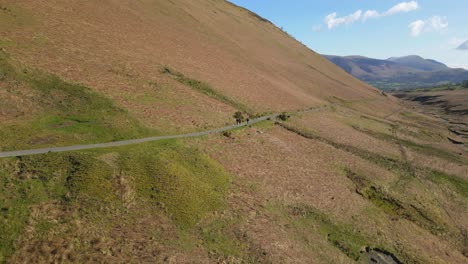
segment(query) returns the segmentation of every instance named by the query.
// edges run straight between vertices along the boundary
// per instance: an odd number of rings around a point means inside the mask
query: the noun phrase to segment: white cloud
[[[332,29],[341,25],[348,25],[360,20],[364,22],[372,18],[376,18],[394,15],[398,13],[401,13],[413,11],[419,8],[419,5],[417,1],[411,1],[409,2],[402,2],[392,7],[386,11],[382,13],[375,10],[368,10],[364,12],[362,10],[358,10],[352,14],[342,17],[338,17],[336,12],[330,14],[326,16],[324,21],[328,28],[328,29]]]
[[[429,21],[431,26],[433,30],[438,31],[440,31],[447,28],[448,26],[448,22],[446,17],[434,16]]]
[[[405,13],[413,11],[418,9],[420,7],[419,6],[418,2],[414,1],[409,1],[411,2],[402,2],[392,7],[386,11],[382,13],[379,12],[375,10],[369,10],[365,12],[363,17],[363,21],[365,21],[370,18],[376,18],[394,15],[400,13]]]
[[[433,17],[426,20],[418,20],[413,22],[409,24],[410,31],[410,35],[414,37],[418,37],[421,33],[426,32],[440,32],[448,28],[449,25],[446,17],[437,16],[433,16]]]
[[[403,2],[398,4],[394,6],[384,13],[385,16],[387,16],[399,13],[404,13],[408,12],[413,11],[419,8],[419,6],[418,2],[414,1],[409,1],[411,2]]]
[[[381,16],[381,15],[378,11],[374,10],[369,10],[365,12],[362,19],[364,20],[362,21],[365,21],[369,19],[370,18],[375,18]]]
[[[413,22],[409,25],[410,31],[411,36],[415,37],[419,36],[424,29],[425,25],[426,27],[426,22],[422,20],[418,20]]]
[[[448,66],[452,68],[463,68],[467,70],[468,70],[468,64],[449,64]]]
[[[347,16],[341,17],[337,17],[337,13],[335,12],[330,14],[326,16],[324,21],[328,28],[329,29],[339,26],[343,24],[348,25],[353,23],[359,20],[362,16],[362,12],[363,11],[359,10],[354,13]]]

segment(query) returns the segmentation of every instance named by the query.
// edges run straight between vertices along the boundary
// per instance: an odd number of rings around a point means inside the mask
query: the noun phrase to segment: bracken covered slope
[[[379,96],[376,90],[346,74],[320,56],[305,47],[271,24],[245,10],[223,1],[156,1],[152,0],[138,1],[107,0],[103,1],[2,1],[4,6],[11,9],[11,13],[3,11],[2,17],[12,15],[2,25],[3,42],[8,41],[8,50],[24,63],[46,69],[68,80],[80,82],[105,93],[135,112],[145,111],[132,105],[132,96],[142,91],[148,82],[163,78],[160,73],[162,67],[167,66],[193,79],[202,80],[210,84],[214,89],[246,106],[256,112],[304,108],[319,104],[334,96],[349,100],[373,99]]]
[[[238,111],[252,116],[270,112],[287,112],[282,120],[271,120],[223,134],[190,139],[170,140],[124,147],[0,159],[0,262],[23,263],[51,263],[56,262],[89,263],[347,263],[388,260],[392,263],[463,263],[467,260],[468,167],[466,153],[446,138],[453,137],[441,121],[406,108],[396,99],[354,78],[298,42],[266,20],[246,10],[221,0],[112,0],[92,1],[0,0],[0,151],[103,142],[208,129],[234,123],[233,114]]]

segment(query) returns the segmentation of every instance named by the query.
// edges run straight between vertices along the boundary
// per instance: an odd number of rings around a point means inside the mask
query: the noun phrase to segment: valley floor
[[[453,143],[460,146],[464,151],[468,151],[468,89],[460,89],[458,90],[427,90],[407,92],[399,92],[394,94],[395,96],[404,100],[409,108],[411,108],[424,114],[434,116],[443,120],[451,133],[449,140]]]

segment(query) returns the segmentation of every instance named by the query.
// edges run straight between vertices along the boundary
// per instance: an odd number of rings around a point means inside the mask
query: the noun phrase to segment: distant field
[[[448,89],[452,90],[463,89],[466,87],[464,87],[459,84],[443,84],[432,86],[428,86],[428,84],[426,83],[401,83],[395,82],[375,81],[368,81],[368,83],[382,90],[389,92],[405,91],[418,90],[418,91],[423,90],[446,90]]]
[[[395,89],[390,88],[390,85],[388,88],[388,92],[393,92],[397,93],[398,92],[405,92],[416,91],[420,92],[439,91],[448,91],[459,90],[468,89],[468,87],[466,87],[460,84],[441,84],[443,85],[429,86],[423,86],[416,88]]]
[[[468,89],[468,87],[464,86],[460,84],[450,84],[446,85],[442,85],[431,87],[424,87],[415,89],[415,91],[443,91],[447,90],[448,91],[459,90]]]

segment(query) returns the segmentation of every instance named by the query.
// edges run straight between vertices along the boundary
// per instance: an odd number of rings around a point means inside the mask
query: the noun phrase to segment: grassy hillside
[[[2,125],[0,129],[0,136],[3,140],[0,144],[0,149],[5,151],[15,149],[56,145],[65,145],[69,144],[106,142],[130,138],[135,138],[157,133],[144,127],[125,110],[116,106],[112,101],[101,94],[81,85],[69,83],[56,76],[34,69],[19,66],[4,52],[0,52],[0,83],[2,90],[0,97],[4,103],[0,106]]]
[[[13,159],[0,160],[1,190],[0,200],[2,204],[0,260],[3,262],[9,256],[13,262],[49,262],[55,259],[69,262],[130,260],[136,252],[133,247],[139,243],[148,243],[152,247],[145,250],[147,254],[167,249],[184,247],[188,255],[195,246],[189,237],[199,240],[204,243],[212,243],[213,234],[204,234],[199,228],[212,228],[209,223],[197,224],[213,211],[225,208],[225,198],[230,184],[230,176],[223,171],[222,167],[195,149],[174,141],[135,147],[80,153],[46,155]],[[167,244],[154,247],[153,239],[159,240],[171,233],[177,234]],[[113,255],[102,255],[101,251],[110,250]],[[236,245],[230,245],[225,250],[237,250]]]
[[[222,134],[188,139],[170,140],[124,147],[0,159],[0,262],[18,263],[85,262],[110,263],[311,263],[366,263],[380,254],[396,263],[465,263],[467,255],[467,195],[468,164],[466,152],[448,140],[450,133],[441,120],[418,113],[403,105],[395,98],[359,81],[293,39],[265,19],[247,10],[219,0],[139,1],[23,1],[1,0],[0,8],[0,151],[91,143],[204,130],[234,123],[233,114],[238,111],[250,116],[286,111],[283,120],[269,120]]]

